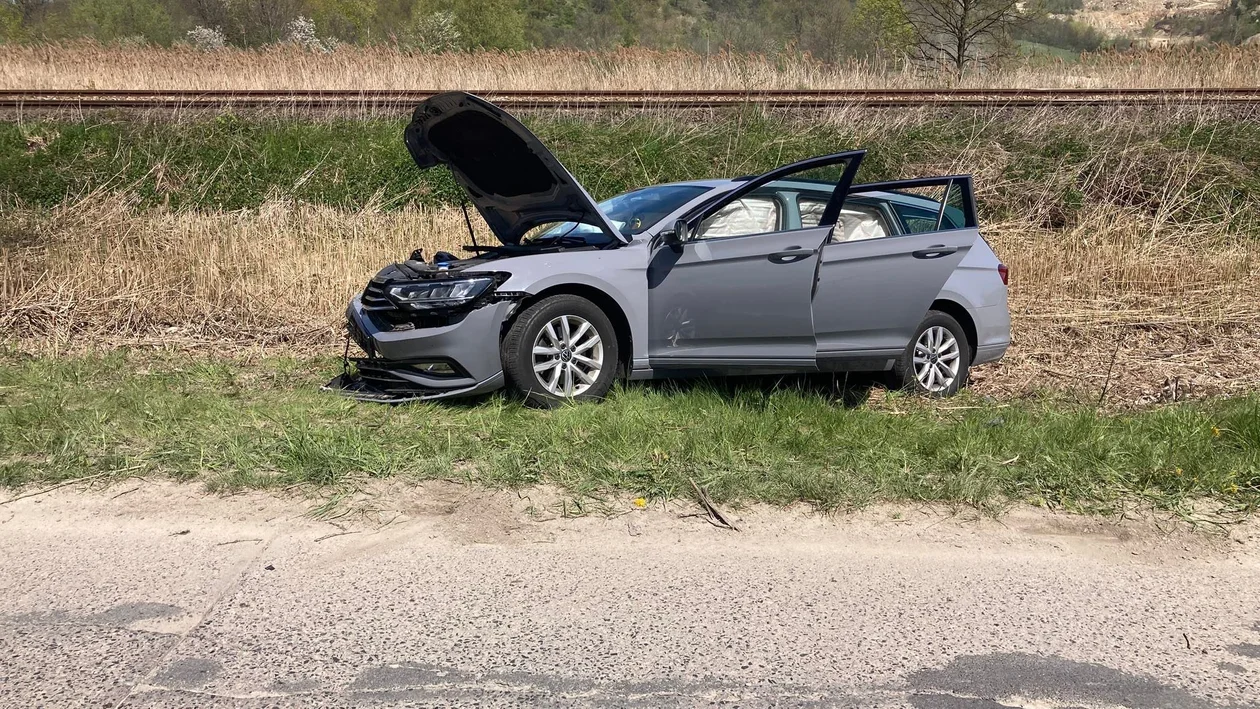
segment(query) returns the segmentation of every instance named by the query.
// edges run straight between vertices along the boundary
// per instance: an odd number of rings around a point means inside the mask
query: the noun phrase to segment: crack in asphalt
[[[221,600],[237,589],[248,574],[250,568],[266,551],[279,535],[278,531],[273,533],[263,544],[259,545],[254,554],[244,560],[228,575],[226,581],[200,614],[196,622],[182,633],[177,634],[179,639],[145,672],[139,675],[139,678],[131,683],[126,694],[115,704],[114,709],[121,709],[131,698],[142,684],[148,684],[158,676],[167,662],[178,650],[185,640],[208,620]]]

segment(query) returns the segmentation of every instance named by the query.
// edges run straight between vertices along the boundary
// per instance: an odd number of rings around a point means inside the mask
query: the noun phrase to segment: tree
[[[17,7],[7,2],[0,0],[0,44],[17,41],[25,39],[26,34],[22,25],[22,16]]]
[[[301,0],[227,0],[228,11],[232,21],[231,23],[245,44],[251,45],[273,43],[283,39],[287,36],[288,26],[304,9]]]
[[[417,51],[434,53],[454,51],[463,48],[462,37],[456,25],[454,13],[439,11],[413,17],[403,30],[395,35],[400,47]]]
[[[914,35],[914,55],[924,63],[947,66],[959,78],[969,66],[986,64],[1005,53],[1010,48],[1010,33],[1012,29],[1031,19],[1035,14],[1032,4],[1021,0],[905,0],[906,21]]]
[[[370,0],[308,0],[312,20],[322,32],[342,41],[365,43],[372,39],[372,30],[375,24],[377,4]]]
[[[490,49],[521,49],[526,46],[525,33],[525,18],[517,0],[461,0],[452,3],[456,20],[456,28],[469,46]]]
[[[28,28],[32,27],[36,22],[42,18],[52,4],[52,0],[11,0],[20,14],[22,26]]]
[[[857,0],[854,12],[854,22],[868,42],[874,44],[870,48],[875,54],[904,56],[910,52],[916,44],[914,31],[907,18],[905,6],[901,0]]]
[[[71,8],[69,15],[69,24],[81,34],[105,42],[134,38],[138,38],[167,45],[174,39],[175,34],[172,21],[166,9],[156,0],[79,0]]]

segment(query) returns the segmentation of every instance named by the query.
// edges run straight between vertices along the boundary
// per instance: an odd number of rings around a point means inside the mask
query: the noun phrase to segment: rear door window
[[[911,205],[901,201],[890,201],[890,204],[902,223],[907,233],[920,233],[937,231],[937,222],[939,209],[930,210]],[[957,228],[948,215],[944,218],[941,228],[948,229]]]
[[[726,194],[701,205],[688,218],[688,240],[712,240],[780,233],[830,226],[836,217],[826,209],[813,220],[813,226],[802,225],[793,195],[800,193],[826,197],[831,200],[827,206],[837,214],[844,194],[851,183],[864,151],[852,151],[813,158],[784,166],[743,182]]]
[[[854,241],[886,237],[893,233],[885,216],[877,206],[857,203],[852,200],[847,200],[830,237],[830,242]],[[827,203],[823,200],[812,197],[801,196],[798,200],[802,228],[817,226]]]
[[[889,205],[897,215],[907,233],[913,234],[961,228],[965,222],[963,207],[963,190],[960,185],[952,182],[945,184],[909,188],[898,190],[889,197]]]
[[[974,206],[971,196],[971,179],[967,176],[938,177],[854,186],[852,193],[867,203],[878,203],[887,207],[887,214],[900,224],[894,230],[904,234],[916,234],[975,227]]]

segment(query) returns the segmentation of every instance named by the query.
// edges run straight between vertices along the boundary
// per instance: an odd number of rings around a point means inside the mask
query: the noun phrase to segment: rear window
[[[896,202],[891,202],[892,207],[908,233],[919,233],[937,231],[937,220],[939,213],[939,207],[934,210],[924,209]],[[957,229],[962,221],[962,214],[960,210],[947,206],[941,222],[940,230],[949,229]]]

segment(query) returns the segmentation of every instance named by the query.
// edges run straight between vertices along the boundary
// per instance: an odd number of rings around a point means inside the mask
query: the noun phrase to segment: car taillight
[[[999,263],[997,267],[997,270],[1000,277],[1004,286],[1008,285],[1008,268],[1005,264]]]

